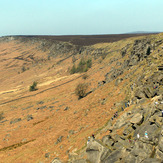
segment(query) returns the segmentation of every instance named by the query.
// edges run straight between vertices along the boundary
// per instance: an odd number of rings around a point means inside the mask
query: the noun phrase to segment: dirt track
[[[30,97],[35,96],[44,92],[58,87],[64,85],[73,81],[83,76],[85,74],[81,75],[74,79],[68,81],[64,83],[60,84],[59,85],[48,88],[41,91],[32,95],[25,96],[18,98],[8,101],[5,102],[0,104],[0,106],[5,104],[9,104],[8,103],[16,101],[22,99]]]

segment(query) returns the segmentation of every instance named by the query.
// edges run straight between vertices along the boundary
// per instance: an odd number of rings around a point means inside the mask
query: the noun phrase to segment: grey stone
[[[71,135],[73,135],[75,133],[74,130],[70,130],[69,133]]]
[[[142,163],[161,163],[161,160],[154,158],[148,158],[144,160],[143,159]]]
[[[163,159],[163,152],[158,149],[160,148],[156,147],[156,151],[155,156],[156,158],[162,160],[163,161],[162,157]]]
[[[119,86],[117,85],[123,81],[123,78],[118,78],[115,82],[115,86]]]
[[[107,135],[103,137],[102,140],[103,143],[108,146],[113,146],[114,142],[114,141],[110,135]]]
[[[65,106],[64,111],[67,111],[69,108],[70,107],[66,107]]]
[[[61,142],[63,137],[64,136],[59,136],[56,143],[54,144],[57,144]]]
[[[22,108],[22,110],[26,110],[34,106],[32,105],[24,108]]]
[[[50,153],[45,153],[45,158],[49,158],[50,157]]]
[[[105,159],[104,161],[103,159],[103,163],[113,163],[119,160],[119,158],[123,157],[122,156],[121,153],[121,149],[119,149],[113,152],[106,158]]]
[[[36,103],[38,104],[44,104],[44,101],[40,101],[38,102]]]
[[[27,115],[27,121],[29,121],[33,119],[33,116],[31,115]]]
[[[54,106],[49,106],[48,109],[50,109],[54,108]]]
[[[52,162],[50,163],[63,163],[58,159],[60,158],[54,158]]]
[[[72,163],[89,163],[84,159],[80,159],[78,160],[72,161]]]
[[[43,106],[36,108],[36,110],[42,110],[46,108],[46,106]]]
[[[111,151],[105,147],[99,142],[93,139],[91,139],[87,146],[86,152],[87,154],[87,160],[91,162],[96,163],[103,162],[103,161]]]
[[[130,123],[141,125],[140,124],[142,123],[143,119],[143,115],[139,113],[137,113],[131,118]]]

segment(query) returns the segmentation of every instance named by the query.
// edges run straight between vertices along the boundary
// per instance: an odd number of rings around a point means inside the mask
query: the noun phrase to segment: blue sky
[[[0,36],[11,35],[65,35],[88,34],[111,34],[124,33],[136,31],[163,31],[163,0],[0,0]]]

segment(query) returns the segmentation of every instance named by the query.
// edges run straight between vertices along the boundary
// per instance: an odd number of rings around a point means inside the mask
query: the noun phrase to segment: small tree
[[[86,96],[88,87],[88,84],[86,83],[79,83],[76,88],[75,91],[75,93],[79,98],[80,99]]]
[[[86,62],[83,57],[82,59],[81,57],[81,59],[78,65],[76,67],[75,64],[73,66],[70,71],[71,74],[78,73],[78,72],[82,73],[83,72],[87,72],[90,67],[91,69],[92,63],[92,59],[88,59]]]
[[[36,86],[37,88],[37,82],[34,81],[32,85],[29,87],[29,91],[36,91],[37,90]]]
[[[74,64],[70,71],[71,75],[72,74],[76,73],[76,68],[75,64]]]
[[[92,59],[88,59],[86,65],[87,63],[87,67],[90,68],[92,67]]]

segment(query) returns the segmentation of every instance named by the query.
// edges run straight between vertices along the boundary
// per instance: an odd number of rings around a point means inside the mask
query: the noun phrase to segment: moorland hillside
[[[13,36],[3,37],[0,38],[0,129],[0,157],[2,161],[6,163],[14,162],[18,163],[27,162],[49,163],[50,162],[74,162],[79,163],[90,162],[94,163],[103,162],[161,162],[163,157],[163,120],[161,112],[163,109],[162,98],[163,86],[163,73],[162,69],[163,61],[163,33],[153,35],[138,36],[124,39],[114,42],[99,43],[85,46],[74,44],[70,41],[58,40],[52,41],[46,38]],[[91,138],[87,145],[88,137],[95,134],[95,139]],[[140,138],[136,137],[139,133]],[[147,137],[144,136],[147,131]]]

